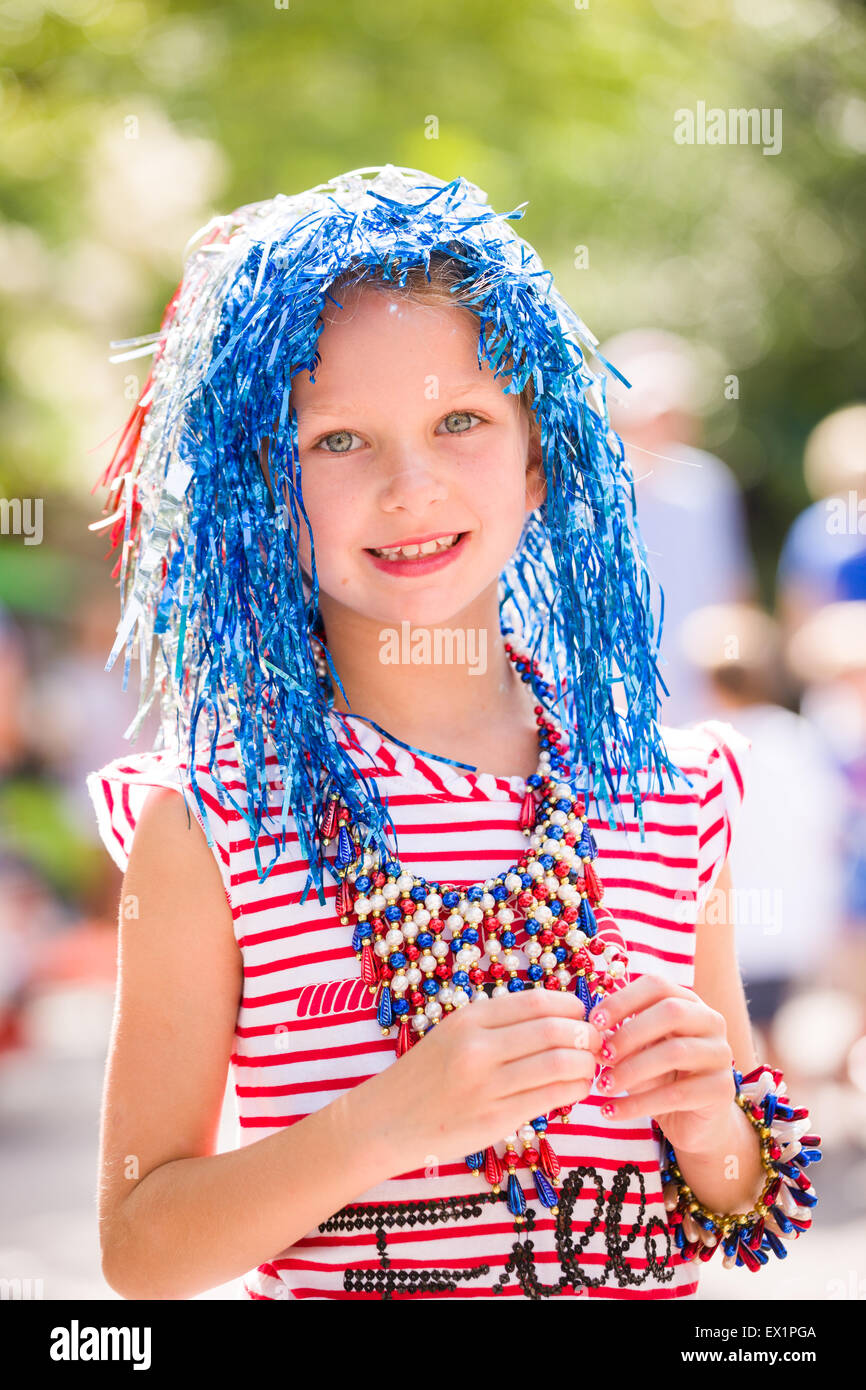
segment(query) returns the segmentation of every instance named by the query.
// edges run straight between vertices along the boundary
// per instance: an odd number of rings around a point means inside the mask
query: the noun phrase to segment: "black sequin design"
[[[562,1273],[554,1283],[542,1283],[535,1260],[533,1235],[537,1219],[535,1209],[527,1204],[524,1224],[514,1223],[516,1239],[505,1267],[494,1285],[494,1294],[502,1294],[513,1277],[526,1297],[535,1300],[584,1292],[614,1281],[618,1287],[640,1287],[651,1277],[663,1284],[673,1279],[672,1242],[667,1223],[656,1215],[643,1225],[646,1208],[645,1177],[635,1164],[626,1163],[615,1170],[607,1199],[603,1175],[587,1164],[572,1169],[560,1187],[555,1230],[555,1242]],[[485,1205],[505,1202],[505,1194],[486,1191],[479,1194],[393,1203],[346,1206],[317,1228],[323,1233],[347,1231],[375,1230],[379,1265],[346,1269],[342,1286],[349,1293],[374,1294],[385,1300],[406,1296],[456,1292],[459,1285],[491,1273],[487,1263],[469,1269],[395,1270],[388,1252],[388,1230],[479,1218]],[[580,1258],[596,1231],[602,1230],[608,1259],[598,1276],[592,1277],[581,1267]],[[593,1212],[579,1238],[573,1228],[574,1208],[585,1185],[595,1187]],[[641,1198],[637,1216],[626,1232],[622,1229],[622,1212],[632,1179],[636,1177]],[[630,1268],[626,1256],[640,1237],[648,1267],[640,1273]],[[658,1238],[664,1241],[664,1257],[659,1259]]]

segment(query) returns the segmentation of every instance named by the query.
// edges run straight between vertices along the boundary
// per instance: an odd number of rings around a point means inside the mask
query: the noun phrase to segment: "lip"
[[[394,560],[388,560],[367,550],[365,552],[376,567],[386,573],[397,576],[404,575],[424,575],[444,568],[462,553],[472,533],[466,531],[454,546],[444,551],[425,556]],[[423,538],[425,540],[438,539],[434,534]],[[417,544],[421,541],[405,541],[401,544]],[[443,535],[455,534],[452,532],[437,533]]]

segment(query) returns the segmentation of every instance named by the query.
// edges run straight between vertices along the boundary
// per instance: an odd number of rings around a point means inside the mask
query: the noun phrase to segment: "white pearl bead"
[[[552,969],[556,966],[558,962],[554,953],[546,950],[540,957],[539,963],[545,970]]]
[[[413,920],[419,928],[426,927],[431,919],[431,913],[425,908],[418,908],[413,915]]]
[[[459,901],[456,908],[456,912],[464,918],[465,921],[466,914],[472,906],[469,899],[463,896]]]
[[[522,1143],[532,1143],[536,1140],[536,1135],[535,1131],[531,1125],[527,1125],[520,1128],[519,1133],[519,1138]]]
[[[489,1002],[489,997],[483,989],[476,989],[472,1001],[474,1003],[480,1001]]]
[[[422,978],[421,973],[414,965],[406,971],[406,976],[410,984],[414,986],[420,983]]]
[[[509,951],[503,956],[502,963],[508,972],[520,970],[520,960],[517,955]]]
[[[560,842],[554,839],[549,838],[545,840],[543,847],[543,853],[558,857]]]
[[[372,910],[372,905],[371,901],[368,897],[361,895],[355,901],[353,907],[354,912],[359,916],[368,916]]]
[[[535,920],[545,925],[553,919],[553,913],[550,907],[545,904],[539,904],[534,913]]]
[[[399,875],[396,881],[396,886],[404,893],[408,893],[415,886],[413,877],[405,873]]]
[[[584,934],[573,927],[567,934],[565,938],[565,943],[573,949],[577,949],[582,944],[579,938]]]
[[[440,894],[430,892],[425,898],[425,906],[431,913],[435,914],[442,904],[442,898]]]
[[[407,942],[413,941],[418,934],[419,928],[413,919],[404,919],[402,930],[404,936]]]
[[[387,902],[383,894],[378,891],[370,895],[369,901],[371,911],[376,910],[381,911],[387,906]]]
[[[391,979],[390,986],[393,994],[398,995],[405,993],[409,986],[409,982],[404,973],[398,973]]]
[[[624,962],[620,961],[611,961],[608,967],[608,974],[613,978],[620,978],[624,976],[626,972],[626,966]]]
[[[496,906],[496,900],[491,893],[483,893],[480,905],[487,912],[492,911]]]
[[[474,959],[470,950],[466,948],[464,948],[457,952],[455,957],[458,968],[463,969],[467,969],[471,966]]]
[[[496,937],[489,937],[485,942],[485,948],[491,957],[491,959],[495,958],[501,950],[501,945]]]
[[[431,999],[425,1006],[425,1013],[430,1020],[441,1018],[443,1011],[442,1005],[435,999]]]
[[[441,940],[435,940],[430,949],[431,954],[438,960],[441,960],[449,955],[449,947],[447,943]]]
[[[510,1145],[516,1148],[518,1142],[518,1138],[517,1134],[509,1134],[504,1137],[505,1144]]]
[[[454,989],[449,985],[443,985],[440,989],[437,997],[443,1006],[444,1006],[453,1002]]]
[[[572,800],[573,796],[571,787],[565,783],[558,783],[555,788],[555,798]]]
[[[402,944],[404,939],[402,931],[396,928],[390,930],[386,933],[385,940],[389,946],[396,950]]]
[[[505,886],[511,895],[519,890],[522,886],[521,878],[516,874],[508,874],[505,880]],[[501,909],[500,911],[500,921],[501,919]]]
[[[428,953],[423,953],[418,962],[418,966],[424,974],[431,974],[436,968],[436,961],[432,954]]]
[[[484,920],[484,914],[482,908],[476,904],[469,907],[465,915],[465,920],[469,923],[476,925]]]
[[[415,1014],[412,1018],[411,1025],[414,1031],[421,1033],[425,1031],[429,1026],[429,1019],[423,1013]]]
[[[506,926],[515,920],[515,913],[513,909],[506,907],[501,907],[496,914],[499,922]]]
[[[400,891],[396,883],[387,883],[383,885],[382,892],[385,899],[389,902],[394,902],[400,895]]]
[[[381,940],[377,940],[374,944],[373,949],[375,954],[383,959],[390,954],[390,949],[387,943]]]
[[[536,960],[542,953],[543,947],[536,941],[531,941],[526,944],[525,949],[527,955],[531,961]]]
[[[559,826],[565,826],[567,823],[567,817],[565,813],[556,809],[550,816],[550,823]]]
[[[502,984],[497,984],[493,990],[493,997],[498,997],[509,994],[509,992],[506,985]]]
[[[563,968],[554,972],[555,977],[561,985],[565,985],[567,986],[570,980],[570,975],[568,970]]]
[[[529,846],[534,851],[538,851],[543,841],[541,836],[534,832],[529,838]]]
[[[539,879],[544,877],[545,872],[542,866],[536,860],[530,862],[527,867],[528,874],[534,879]]]
[[[453,993],[452,1004],[458,1008],[463,1006],[469,1003],[469,999],[463,988],[458,986]]]
[[[447,919],[447,926],[450,928],[452,935],[460,935],[465,924],[463,917],[457,913],[452,912]]]

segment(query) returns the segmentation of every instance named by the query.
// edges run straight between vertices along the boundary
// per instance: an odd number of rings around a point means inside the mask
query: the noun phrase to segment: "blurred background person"
[[[740,487],[731,469],[720,459],[700,447],[702,406],[706,396],[698,353],[682,336],[656,329],[640,329],[614,336],[601,345],[601,352],[631,384],[630,391],[613,381],[608,394],[611,423],[622,439],[635,481],[638,523],[647,549],[656,613],[659,605],[659,585],[665,597],[659,671],[670,695],[662,697],[660,718],[669,725],[685,724],[704,716],[711,693],[703,672],[685,659],[678,636],[688,614],[709,604],[749,599],[754,596],[755,578]]]
[[[866,600],[866,403],[851,404],[826,416],[809,434],[804,448],[803,471],[807,488],[814,500],[794,521],[785,538],[780,555],[776,577],[778,613],[788,637],[818,608],[839,601]]]
[[[847,800],[845,783],[818,731],[806,718],[786,707],[793,686],[785,664],[779,623],[755,604],[712,605],[688,615],[680,633],[681,656],[706,677],[709,689],[709,716],[727,720],[752,740],[750,778],[730,852],[733,887],[730,903],[718,905],[735,922],[739,961],[760,1055],[782,1067],[793,1087],[796,1058],[781,1057],[773,1023],[782,1004],[796,992],[831,980],[829,964],[842,934],[843,834]]]

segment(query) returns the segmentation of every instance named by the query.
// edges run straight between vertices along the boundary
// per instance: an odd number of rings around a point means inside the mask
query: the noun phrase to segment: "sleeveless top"
[[[585,1101],[574,1106],[567,1123],[551,1122],[547,1135],[563,1166],[557,1217],[537,1202],[527,1168],[517,1170],[528,1200],[525,1225],[516,1226],[504,1201],[458,1157],[393,1176],[377,1184],[242,1279],[244,1294],[253,1299],[550,1298],[664,1299],[696,1296],[700,1262],[683,1263],[667,1228],[660,1175],[661,1150],[649,1117],[619,1121],[601,1116],[604,1097],[594,1086]],[[335,881],[325,874],[325,907],[312,889],[301,903],[308,867],[293,836],[263,884],[259,883],[247,823],[235,809],[220,802],[203,747],[196,764],[219,869],[243,960],[243,987],[230,1066],[236,1099],[238,1147],[263,1139],[315,1111],[396,1061],[394,1037],[383,1037],[351,943],[352,930],[334,914]],[[706,720],[687,728],[661,727],[670,758],[692,779],[644,799],[645,837],[642,841],[631,797],[622,792],[613,831],[588,797],[589,824],[597,841],[604,900],[625,938],[632,980],[647,972],[693,988],[695,922],[725,861],[744,789],[743,772],[752,743],[725,721]],[[338,738],[363,773],[375,775],[397,831],[399,854],[408,871],[463,887],[497,875],[524,854],[527,840],[518,825],[524,778],[465,773],[432,756],[419,757],[378,733],[357,715],[331,716]],[[119,757],[86,778],[102,839],[118,866],[125,870],[138,815],[151,785],[183,788],[191,812],[203,826],[182,756],[164,751]],[[241,769],[230,730],[217,744],[220,774],[237,802],[245,792]],[[279,815],[282,799],[275,756],[268,760],[272,812]],[[273,837],[258,838],[262,865],[274,858]],[[526,938],[515,922],[518,948]]]

